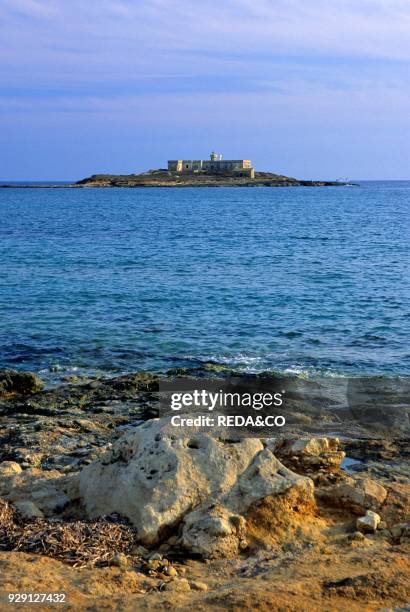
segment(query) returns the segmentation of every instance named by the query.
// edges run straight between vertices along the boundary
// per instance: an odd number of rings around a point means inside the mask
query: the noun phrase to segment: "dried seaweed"
[[[132,549],[136,542],[136,532],[119,517],[115,516],[90,522],[76,520],[63,522],[43,519],[25,520],[4,500],[0,500],[0,550],[17,551],[42,554],[64,562],[78,568],[89,566],[100,566],[109,564],[114,555],[119,553],[130,554]]]

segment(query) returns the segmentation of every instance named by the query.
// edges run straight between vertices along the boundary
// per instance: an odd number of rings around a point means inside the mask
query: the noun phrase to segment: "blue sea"
[[[209,361],[226,364],[247,372],[267,370],[308,375],[410,375],[410,182],[362,182],[356,187],[300,188],[266,188],[20,189],[0,189],[0,367],[33,370],[49,380],[72,374],[114,374],[142,370],[162,370],[183,366],[195,367]]]

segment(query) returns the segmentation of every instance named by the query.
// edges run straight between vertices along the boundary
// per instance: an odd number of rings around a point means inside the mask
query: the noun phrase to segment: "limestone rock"
[[[292,489],[298,489],[309,499],[313,500],[313,484],[310,479],[296,474],[282,465],[259,439],[247,438],[235,441],[213,436],[200,428],[193,428],[190,437],[171,425],[169,417],[149,421],[125,435],[95,462],[84,468],[80,475],[80,493],[89,516],[93,518],[116,512],[128,518],[137,529],[140,542],[145,545],[155,544],[170,537],[180,524],[182,531],[181,539],[183,547],[207,557],[233,556],[246,545],[246,522],[243,516],[252,504],[266,497],[280,495]]]
[[[71,491],[74,499],[76,495],[77,488],[72,485],[67,477],[63,478],[60,472],[54,471],[43,471],[36,468],[32,468],[17,473],[4,479],[0,480],[0,495],[10,502],[16,505],[17,502],[32,502],[43,513],[48,517],[60,511],[71,501],[69,495]]]
[[[392,536],[396,539],[409,539],[410,537],[410,521],[400,523],[393,526],[390,530]]]
[[[261,441],[254,439],[244,439],[236,443],[224,442],[193,428],[192,437],[187,438],[171,425],[169,417],[148,421],[133,431],[126,434],[105,454],[95,462],[84,468],[80,476],[80,493],[90,517],[98,517],[116,512],[128,518],[137,529],[142,544],[153,544],[160,540],[160,531],[179,523],[185,514],[210,498],[219,498],[234,486],[239,474],[243,473],[255,456],[263,447]]]
[[[331,500],[341,506],[346,507],[359,514],[364,511],[372,508],[379,509],[386,499],[387,495],[386,489],[381,485],[369,478],[347,478],[343,483],[331,489],[327,494]]]
[[[291,489],[295,490],[302,491],[306,499],[312,500],[314,488],[312,480],[308,478],[297,475],[291,470],[285,467],[268,449],[267,448],[255,455],[254,459],[247,469],[239,476],[237,482],[226,497],[226,505],[230,508],[238,512],[246,512],[252,504],[260,500],[268,497],[281,495]]]
[[[321,467],[328,468],[338,468],[345,457],[345,453],[340,450],[340,442],[338,438],[330,437],[300,438],[295,439],[289,438],[283,438],[276,441],[274,446],[273,451],[279,458],[288,459],[306,468],[312,468],[316,469]]]
[[[44,384],[42,380],[34,374],[30,372],[23,372],[12,370],[0,370],[0,397],[5,397],[18,394],[21,395],[29,395],[34,394],[42,390],[44,386]]]
[[[357,530],[363,533],[373,533],[376,531],[381,519],[380,515],[370,510],[368,510],[365,515],[357,519],[356,524]]]
[[[45,517],[43,513],[38,507],[38,506],[31,501],[27,500],[21,500],[23,501],[18,501],[13,504],[21,516],[26,519],[40,518]]]
[[[183,525],[182,544],[185,548],[206,558],[216,558],[220,557],[233,558],[240,552],[240,549],[246,547],[246,521],[242,516],[232,513],[228,509],[218,505],[212,506],[206,506],[190,513],[185,517]]]

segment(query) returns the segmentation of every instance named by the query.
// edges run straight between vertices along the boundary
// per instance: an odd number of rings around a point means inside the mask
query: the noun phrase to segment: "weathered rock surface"
[[[0,474],[10,469],[10,463],[13,471],[6,476],[0,477],[0,496],[13,504],[17,509],[23,509],[23,513],[36,514],[36,507],[41,514],[51,516],[60,512],[74,499],[78,497],[77,477],[66,477],[57,471],[45,471],[35,468],[19,471],[14,467],[18,464],[11,462],[2,462],[0,466]]]
[[[248,450],[249,462],[231,481],[225,478],[218,494],[213,493],[210,474],[197,485],[194,481],[204,459],[195,462],[190,455],[200,451],[199,433],[194,431],[175,460],[175,472],[161,468],[163,480],[181,478],[183,461],[195,490],[208,482],[203,501],[181,513],[182,519],[158,531],[158,547],[151,551],[139,544],[128,526],[115,516],[96,523],[85,521],[77,484],[77,471],[100,457],[128,429],[135,434],[137,423],[154,416],[158,377],[139,373],[114,379],[83,381],[25,396],[18,394],[0,398],[0,496],[6,496],[10,503],[0,501],[0,527],[5,527],[0,545],[0,590],[7,592],[67,591],[73,608],[126,610],[165,609],[190,610],[194,607],[219,610],[225,607],[240,609],[332,609],[360,612],[364,609],[404,609],[409,600],[410,491],[409,440],[389,435],[388,439],[363,439],[349,413],[345,419],[336,407],[333,419],[324,421],[323,429],[317,431],[315,418],[307,417],[305,427],[287,430],[294,441],[306,437],[301,447],[293,447],[294,455],[276,452],[273,439],[263,439],[255,451]],[[329,448],[321,445],[316,456],[311,435],[331,436],[340,431],[343,448],[350,457],[361,459],[350,476],[331,462],[314,463]],[[54,534],[71,534],[67,540],[60,540],[59,550],[78,537],[82,544],[73,558],[83,560],[84,550],[93,555],[97,544],[105,567],[68,567],[73,561],[72,552],[65,552],[63,564],[57,561]],[[365,514],[368,505],[383,517],[373,536],[353,531],[352,507],[357,517]],[[16,517],[16,535],[24,533],[24,546],[20,538],[10,543],[7,510]],[[152,509],[146,501],[149,490],[142,487],[143,511],[163,513],[156,495]],[[226,462],[239,443],[224,441],[216,439],[216,449],[223,445]],[[319,512],[310,494],[311,480],[294,475],[291,470],[311,477],[317,484],[314,497],[319,498]],[[405,397],[387,397],[389,410],[399,411]],[[136,456],[112,458],[125,472]],[[220,365],[208,364],[201,373],[205,376],[220,374]],[[193,553],[212,559],[206,564],[192,560]],[[302,410],[302,396],[289,400]],[[151,471],[157,467],[149,462],[150,449],[143,450]],[[96,488],[99,497],[111,496],[111,492]],[[247,545],[245,553],[227,561],[219,557],[233,557]],[[367,479],[382,486],[377,494]],[[131,470],[128,490],[131,494],[134,483]],[[149,484],[151,480],[135,478],[135,482]],[[310,382],[312,395],[316,394],[316,385]],[[346,485],[358,492],[346,494]],[[379,402],[380,388],[373,395]],[[120,534],[113,542],[113,531]],[[37,534],[33,550],[33,531]]]
[[[360,514],[369,509],[378,510],[386,500],[387,492],[383,486],[369,478],[353,478],[347,477],[343,483],[331,488],[324,492],[323,496],[336,505],[347,508],[356,514]]]
[[[45,470],[57,470],[65,472],[74,472],[94,460],[106,445],[122,435],[123,429],[136,422],[150,417],[155,401],[155,393],[158,387],[157,378],[153,375],[138,373],[112,379],[96,380],[85,384],[65,385],[28,396],[15,395],[0,399],[0,461],[15,461],[23,468],[41,468]]]
[[[162,187],[201,187],[214,186],[233,187],[237,186],[241,187],[264,186],[268,187],[291,186],[339,186],[343,184],[339,182],[319,181],[307,181],[268,172],[255,172],[255,178],[235,176],[231,174],[215,174],[211,172],[201,172],[193,174],[175,172],[161,169],[144,172],[140,174],[122,175],[96,174],[79,181],[71,186],[82,188],[105,187],[145,187],[149,186]]]
[[[269,449],[264,449],[261,440],[249,438],[234,441],[216,438],[201,430],[194,430],[190,438],[180,434],[167,417],[150,421],[124,436],[98,460],[84,469],[80,476],[80,493],[90,517],[96,517],[116,512],[128,518],[137,529],[140,541],[147,545],[157,543],[182,522],[182,542],[188,548],[206,556],[233,556],[245,543],[245,520],[242,516],[255,501],[276,495],[280,496],[296,488],[311,500],[313,496],[313,484],[310,479],[297,475],[280,463]]]
[[[43,518],[44,516],[43,512],[31,501],[18,501],[14,503],[14,506],[22,517],[28,519],[39,518]]]
[[[207,558],[220,557],[233,558],[243,549],[247,548],[246,531],[246,519],[238,514],[234,514],[224,507],[219,505],[211,504],[189,513],[185,518],[183,523],[182,542],[183,546],[190,551],[201,555]]]
[[[364,516],[358,518],[356,522],[356,526],[358,531],[365,533],[374,533],[377,529],[381,519],[380,515],[370,510],[368,510]]]
[[[345,453],[340,448],[340,442],[338,438],[332,437],[325,437],[303,438],[283,438],[276,441],[273,450],[277,456],[287,462],[289,461],[294,466],[299,466],[303,469],[307,470],[312,469],[317,469],[322,467],[327,469],[338,468],[345,457]]]
[[[0,397],[5,397],[15,395],[31,395],[41,391],[43,389],[44,385],[43,381],[37,376],[30,372],[26,372],[11,370],[0,370]]]

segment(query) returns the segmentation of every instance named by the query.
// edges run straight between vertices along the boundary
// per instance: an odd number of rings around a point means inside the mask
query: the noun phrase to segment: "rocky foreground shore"
[[[410,602],[409,571],[410,534],[409,507],[410,492],[409,441],[404,427],[393,437],[367,436],[342,412],[336,415],[325,433],[305,434],[289,431],[275,438],[238,438],[214,435],[201,429],[178,433],[170,424],[168,416],[156,418],[159,375],[143,373],[102,380],[71,380],[59,388],[46,390],[35,375],[12,372],[0,372],[0,592],[67,592],[65,609],[100,610],[188,609],[209,610],[382,610],[403,608]],[[205,367],[200,376],[213,376],[212,367]]]

